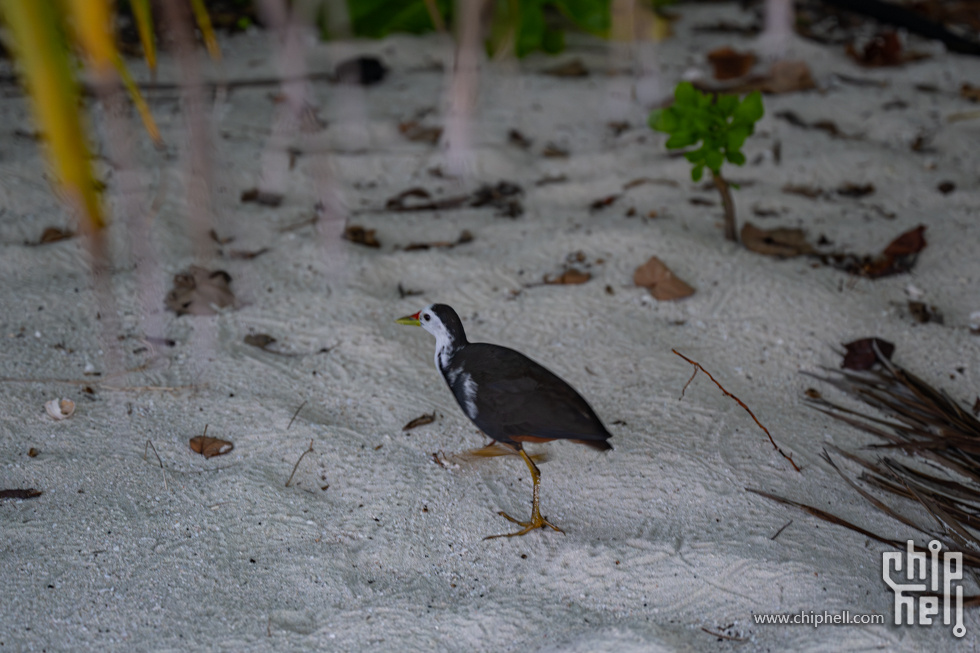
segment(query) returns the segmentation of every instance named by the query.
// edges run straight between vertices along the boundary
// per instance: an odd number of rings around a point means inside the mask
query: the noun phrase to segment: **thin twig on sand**
[[[300,463],[305,456],[309,453],[314,452],[313,445],[313,440],[311,439],[308,449],[303,452],[295,464],[291,474],[286,482],[285,487],[289,487],[290,484],[298,468]]]
[[[162,461],[155,447],[151,441],[147,439],[144,449],[144,461],[146,460],[147,456],[148,449],[152,449],[157,459],[163,474],[165,490],[169,492],[169,489],[167,480],[166,471],[162,463]]]
[[[801,468],[794,462],[792,456],[785,453],[775,442],[772,436],[768,430],[758,419],[745,403],[733,394],[728,391],[699,363],[688,358],[674,349],[671,350],[674,353],[695,367],[695,370],[691,377],[682,389],[681,398],[683,398],[686,389],[694,379],[698,371],[700,371],[707,375],[712,382],[727,396],[731,398],[741,406],[752,418],[759,427],[765,432],[773,446],[792,466],[797,472],[801,472]]]

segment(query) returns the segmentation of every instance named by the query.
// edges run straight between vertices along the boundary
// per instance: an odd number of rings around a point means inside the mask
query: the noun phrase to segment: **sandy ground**
[[[961,82],[978,82],[978,61],[917,43],[938,56],[897,69],[862,70],[836,48],[793,42],[790,53],[809,62],[821,90],[765,98],[767,114],[745,148],[750,164],[732,172],[740,216],[762,226],[797,226],[853,252],[877,252],[900,232],[925,223],[929,242],[912,273],[869,282],[802,259],[779,261],[723,241],[719,206],[692,205],[715,194],[690,182],[685,161],[667,156],[662,138],[645,127],[646,108],[631,99],[632,76],[603,42],[575,38],[561,60],[579,56],[594,73],[583,80],[539,75],[553,60],[542,57],[484,67],[468,181],[435,178],[429,169],[448,164],[442,150],[403,139],[396,125],[432,108],[424,123],[440,125],[448,50],[438,37],[312,46],[310,70],[320,72],[353,53],[378,53],[393,69],[386,82],[370,89],[312,86],[326,130],[284,142],[270,140],[274,87],[237,88],[213,107],[214,220],[229,249],[270,251],[251,260],[221,258],[209,242],[210,267],[228,270],[241,307],[209,318],[166,312],[162,297],[174,274],[196,261],[189,231],[183,120],[175,94],[155,93],[152,103],[169,147],[159,154],[139,139],[140,179],[130,215],[110,173],[116,332],[97,306],[85,246],[79,239],[28,247],[49,226],[69,226],[32,140],[14,134],[32,129],[22,97],[9,87],[0,101],[4,137],[0,157],[0,314],[2,399],[0,418],[0,488],[38,487],[38,499],[0,502],[0,650],[357,650],[389,645],[397,650],[973,650],[980,628],[975,613],[968,614],[965,640],[954,640],[948,626],[756,626],[752,614],[839,611],[893,615],[893,597],[881,579],[881,545],[744,491],[752,486],[811,503],[893,538],[915,535],[871,509],[819,458],[824,442],[854,449],[867,437],[804,406],[805,371],[838,364],[838,343],[876,334],[897,344],[897,362],[971,404],[980,386],[980,341],[968,328],[969,313],[980,310],[977,120],[949,122],[949,115],[977,108],[957,96]],[[433,368],[431,336],[393,321],[436,300],[456,306],[472,339],[510,345],[546,364],[582,391],[612,431],[615,450],[604,455],[571,444],[551,444],[543,469],[542,512],[568,532],[483,541],[509,527],[495,512],[528,513],[529,474],[514,457],[466,463],[453,455],[484,444]],[[384,210],[386,198],[418,185],[442,198],[502,179],[523,185],[525,214],[515,221],[482,207],[399,214]],[[704,64],[703,53],[717,45],[751,46],[746,38],[689,32],[695,24],[742,17],[735,8],[684,9],[678,36],[657,51],[663,89]],[[381,249],[330,241],[327,226],[303,226],[329,176],[353,223],[377,230]],[[276,209],[238,201],[259,177],[263,152],[288,145],[304,152],[283,178],[284,203]],[[655,254],[698,291],[682,302],[660,303],[632,284],[633,269]],[[267,34],[225,40],[225,74],[232,79],[275,75]],[[742,410],[701,376],[677,399],[692,370],[671,348],[698,360],[749,405],[804,470],[794,472]],[[594,278],[582,286],[529,286],[582,251]],[[829,194],[815,200],[781,192],[787,182],[833,189],[846,182],[875,184],[874,194],[858,199]],[[945,324],[914,323],[905,308],[910,283],[944,314]],[[204,428],[236,445],[230,454],[206,460],[187,446]],[[790,109],[807,121],[833,120],[851,140],[798,128],[773,116]],[[464,228],[475,240],[452,249],[402,251],[409,242],[455,239]],[[54,423],[42,404],[57,396],[78,402],[74,417]],[[129,239],[134,215],[150,226],[140,257]],[[277,337],[276,354],[243,343],[250,332]],[[436,422],[403,434],[404,423],[434,409]],[[617,192],[623,196],[605,211],[589,211],[592,201]],[[675,181],[623,190],[625,182],[644,176]],[[534,140],[528,151],[507,143],[510,128]],[[567,159],[540,156],[548,141],[570,150]],[[287,489],[284,482],[312,439],[313,446]],[[930,135],[928,153],[909,148],[919,134]],[[110,344],[122,353],[116,371],[103,353]],[[843,83],[837,74],[882,82],[880,86]],[[606,125],[616,119],[631,127],[617,136]],[[538,186],[535,181],[558,174],[568,181]],[[401,299],[397,285],[423,294]],[[778,213],[755,218],[752,207]],[[165,60],[161,80],[174,78]]]

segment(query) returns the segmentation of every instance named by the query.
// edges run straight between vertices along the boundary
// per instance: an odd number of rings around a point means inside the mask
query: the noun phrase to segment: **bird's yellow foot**
[[[488,536],[484,538],[486,540],[504,537],[522,536],[533,530],[547,526],[556,531],[565,534],[563,530],[546,520],[540,513],[536,505],[530,521],[521,521],[514,518],[502,511],[497,513],[509,521],[523,527],[517,532]]]

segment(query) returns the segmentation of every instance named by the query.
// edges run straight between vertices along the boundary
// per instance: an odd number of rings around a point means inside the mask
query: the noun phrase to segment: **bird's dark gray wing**
[[[588,443],[605,441],[610,435],[589,405],[570,385],[549,370],[517,351],[492,344],[473,343],[460,352],[461,360],[452,362],[462,364],[476,386],[475,401],[478,413],[475,423],[490,437],[503,441],[522,436],[531,438],[580,440]]]

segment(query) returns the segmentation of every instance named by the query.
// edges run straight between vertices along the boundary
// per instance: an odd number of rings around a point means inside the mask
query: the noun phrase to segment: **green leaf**
[[[520,0],[519,5],[519,12],[517,20],[517,32],[515,42],[515,52],[520,59],[535,50],[540,49],[545,36],[546,26],[545,18],[541,0]]]
[[[760,91],[754,91],[744,98],[735,110],[733,116],[735,122],[752,125],[764,115],[764,110]]]
[[[718,173],[724,161],[724,157],[720,151],[714,150],[709,152],[708,152],[705,158],[705,163],[713,172]]]
[[[663,109],[658,109],[651,112],[648,118],[648,124],[652,130],[668,133],[674,132],[678,126],[678,122],[676,117],[673,113]]]
[[[554,5],[566,16],[582,29],[597,35],[605,35],[610,28],[611,22],[610,0],[554,0]]]
[[[347,8],[354,35],[372,38],[381,38],[393,32],[421,33],[431,31],[434,27],[424,0],[347,0]],[[452,0],[436,0],[437,10],[450,22]]]
[[[548,54],[556,54],[562,51],[565,46],[564,32],[561,30],[546,28],[543,34],[541,44],[541,49]]]
[[[732,163],[740,166],[744,164],[746,160],[746,158],[743,153],[736,151],[727,151],[726,156],[727,160]]]
[[[675,101],[678,108],[689,106],[690,107],[697,106],[697,98],[700,92],[695,89],[692,83],[684,81],[678,84],[675,90]]]
[[[670,138],[666,141],[665,147],[669,149],[676,149],[686,147],[694,144],[699,140],[693,133],[686,131],[679,131],[672,134]]]
[[[700,164],[695,166],[692,170],[691,176],[693,181],[696,182],[700,181],[703,175],[704,166]]]
[[[724,94],[718,96],[715,106],[718,112],[719,112],[726,117],[731,116],[735,110],[739,105],[739,100],[737,96],[729,94]]]
[[[750,127],[739,126],[730,128],[727,135],[726,148],[729,151],[739,151],[747,138],[750,134]]]

